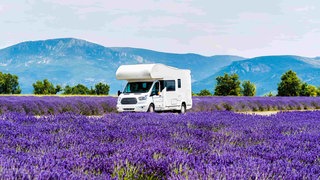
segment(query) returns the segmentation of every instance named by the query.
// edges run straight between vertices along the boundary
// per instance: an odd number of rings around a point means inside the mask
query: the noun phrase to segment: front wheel
[[[178,113],[182,114],[185,114],[186,112],[186,105],[183,103],[181,106],[180,112]]]
[[[147,112],[154,113],[155,112],[154,107],[154,105],[152,104],[150,104]]]

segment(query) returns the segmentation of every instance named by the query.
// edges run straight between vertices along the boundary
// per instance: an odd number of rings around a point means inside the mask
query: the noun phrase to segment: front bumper
[[[142,104],[128,105],[124,105],[120,104],[122,105],[117,105],[117,111],[120,112],[147,112],[149,107],[150,106],[146,104]]]

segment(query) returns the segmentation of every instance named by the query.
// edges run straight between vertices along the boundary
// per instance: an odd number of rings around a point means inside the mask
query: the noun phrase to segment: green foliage
[[[303,83],[301,86],[300,96],[317,96],[318,92],[317,88],[315,86],[307,84],[308,83]]]
[[[242,92],[243,96],[255,96],[256,94],[256,86],[252,83],[249,81],[243,81],[242,86],[243,87]]]
[[[235,96],[240,96],[241,94],[241,89],[240,85],[241,83],[239,79],[239,77],[236,73],[229,75],[226,73],[225,72],[224,76],[219,76],[216,78],[217,82],[217,86],[216,84],[214,95],[221,96],[226,96],[230,95]]]
[[[77,84],[79,85],[74,86],[73,90],[73,94],[81,94],[82,95],[91,94],[89,89],[85,86],[81,84]]]
[[[100,82],[101,83],[99,83],[95,85],[95,89],[90,88],[90,89],[85,86],[81,84],[79,84],[75,86],[72,87],[68,85],[64,88],[64,90],[63,94],[66,95],[108,95],[109,93],[110,86],[108,84],[104,84]]]
[[[301,86],[301,89],[299,95],[302,96],[309,96],[308,89],[308,84],[307,83],[303,83]]]
[[[317,86],[309,85],[308,84],[308,88],[309,96],[313,96],[314,97],[318,95],[318,91],[316,87]]]
[[[71,87],[67,85],[64,89],[64,90],[63,94],[68,95],[89,95],[93,93],[85,86],[81,84],[78,84],[78,85]]]
[[[205,89],[202,90],[196,95],[201,96],[212,96],[212,94],[209,90]]]
[[[302,82],[297,76],[295,72],[291,70],[290,70],[286,72],[286,73],[282,75],[280,84],[278,84],[278,96],[316,96],[320,94],[319,89],[316,87],[312,85],[307,84],[306,82]]]
[[[64,87],[66,88],[63,89],[64,92],[62,93],[65,95],[72,94],[72,87],[68,85]]]
[[[110,86],[108,84],[104,84],[100,82],[101,83],[96,84],[95,87],[94,92],[95,90],[95,94],[100,95],[107,95],[109,94]]]
[[[8,74],[0,72],[0,94],[20,94],[21,92],[21,91],[18,80],[18,76],[14,75],[11,75],[9,72]]]
[[[281,76],[281,81],[278,85],[278,96],[299,96],[299,95],[301,91],[301,84],[302,84],[301,80],[300,80],[295,72],[291,70],[289,70]]]
[[[32,84],[34,89],[34,91],[33,89],[34,94],[39,94],[43,95],[56,94],[61,91],[61,86],[59,85],[58,84],[55,88],[54,85],[50,82],[47,80],[49,79],[44,79],[43,81],[39,81],[39,80]]]

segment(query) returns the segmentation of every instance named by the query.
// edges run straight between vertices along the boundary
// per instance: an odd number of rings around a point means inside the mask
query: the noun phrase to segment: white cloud
[[[156,28],[161,27],[163,28],[174,25],[182,25],[186,23],[186,20],[183,18],[171,16],[156,16],[152,17],[148,17],[146,21],[142,23],[144,28],[150,28],[148,27]]]
[[[122,46],[139,47],[161,51],[184,53],[193,52],[205,55],[224,54],[235,54],[249,57],[272,54],[294,54],[298,52],[306,56],[315,54],[319,35],[320,23],[317,10],[320,6],[320,1],[316,0],[303,1],[295,0],[274,0],[264,1],[248,0],[242,1],[226,0],[222,1],[211,0],[137,0],[133,2],[128,0],[119,0],[115,1],[107,0],[29,0],[25,1],[11,0],[4,0],[0,6],[0,47],[11,45],[22,41],[64,37],[75,37],[98,43],[107,46]]]
[[[315,10],[315,7],[313,6],[305,6],[303,7],[298,7],[294,9],[295,11],[302,12],[306,12]]]
[[[81,13],[86,13],[90,12],[103,11],[108,12],[111,14],[118,14],[137,13],[155,11],[162,11],[167,13],[176,14],[183,14],[187,13],[196,14],[203,14],[203,12],[199,9],[192,7],[192,4],[190,4],[190,1],[183,1],[161,0],[162,1],[154,0],[137,0],[133,2],[126,0],[119,0],[115,1],[109,0],[104,1],[102,0],[84,0],[80,1],[76,0],[67,0],[63,1],[57,0],[45,0],[45,2],[55,4],[61,6],[68,6],[76,10]]]

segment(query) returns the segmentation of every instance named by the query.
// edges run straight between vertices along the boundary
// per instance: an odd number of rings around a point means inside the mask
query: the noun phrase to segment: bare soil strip
[[[287,110],[271,111],[254,111],[240,112],[236,112],[239,113],[243,114],[256,115],[268,116],[272,115],[282,112],[289,112],[302,111],[300,112],[304,111],[302,112],[309,111],[320,111],[317,109],[312,109],[308,110]]]

